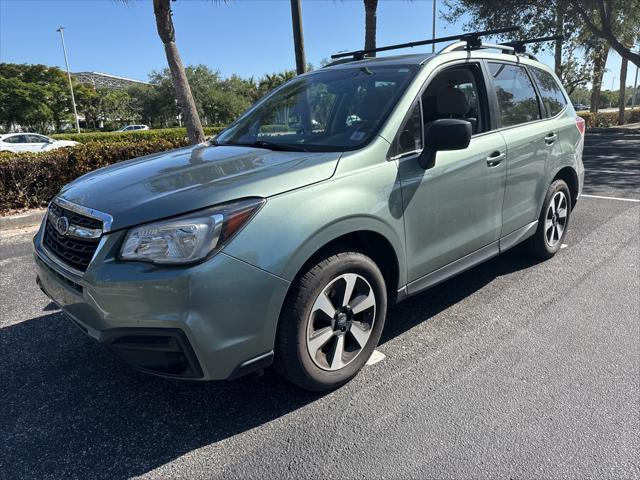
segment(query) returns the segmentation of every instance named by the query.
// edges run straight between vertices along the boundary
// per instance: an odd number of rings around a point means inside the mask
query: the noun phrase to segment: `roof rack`
[[[368,54],[379,52],[413,47],[451,41],[459,41],[464,42],[464,48],[469,49],[475,49],[483,47],[480,37],[485,36],[519,31],[520,27],[514,26],[503,28],[462,34],[420,41],[406,43],[379,47],[374,49],[360,50],[335,54],[330,57],[333,59],[337,59],[349,57],[353,57],[353,60],[362,60]]]
[[[512,47],[516,53],[526,54],[526,45],[533,43],[539,43],[547,41],[561,40],[564,39],[564,35],[556,35],[552,36],[538,37],[537,38],[506,42],[500,45]]]

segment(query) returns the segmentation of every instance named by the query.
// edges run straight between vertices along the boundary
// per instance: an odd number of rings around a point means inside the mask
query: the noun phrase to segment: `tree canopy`
[[[19,125],[23,128],[43,132],[61,129],[72,122],[71,103],[66,74],[57,68],[40,65],[22,65],[5,63],[0,65],[0,126],[5,130],[10,130],[12,125]],[[180,110],[177,101],[169,68],[159,71],[154,71],[149,76],[150,83],[118,89],[108,88],[96,88],[90,84],[74,82],[74,91],[79,115],[84,118],[85,128],[114,128],[126,123],[143,123],[157,127],[175,126],[180,122]],[[185,68],[199,116],[205,124],[218,125],[230,123],[252,104],[267,93],[295,75],[295,71],[267,74],[260,78],[242,78],[236,75],[226,78],[202,64]]]

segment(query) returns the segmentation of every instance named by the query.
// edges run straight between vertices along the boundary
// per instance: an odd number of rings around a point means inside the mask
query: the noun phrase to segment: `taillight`
[[[577,116],[576,119],[576,125],[582,137],[585,133],[585,121],[583,117]]]

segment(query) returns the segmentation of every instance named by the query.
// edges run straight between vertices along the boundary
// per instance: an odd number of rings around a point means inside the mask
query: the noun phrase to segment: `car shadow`
[[[218,442],[288,414],[323,397],[294,388],[269,369],[262,377],[250,376],[227,382],[185,382],[166,380],[134,372],[81,332],[59,312],[49,313],[51,306],[46,306],[42,316],[0,329],[0,370],[2,377],[0,421],[0,468],[4,478],[41,477],[130,477],[146,473],[200,447]],[[390,309],[388,323],[382,339],[383,344],[480,289],[499,276],[530,267],[536,263],[514,251],[509,252]]]

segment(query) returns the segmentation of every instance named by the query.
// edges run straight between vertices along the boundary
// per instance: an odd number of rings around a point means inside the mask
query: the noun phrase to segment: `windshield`
[[[245,145],[272,149],[314,151],[340,151],[357,149],[369,142],[376,133],[419,68],[412,66],[376,66],[318,71],[292,80],[261,101],[217,137],[216,143],[220,145]]]

